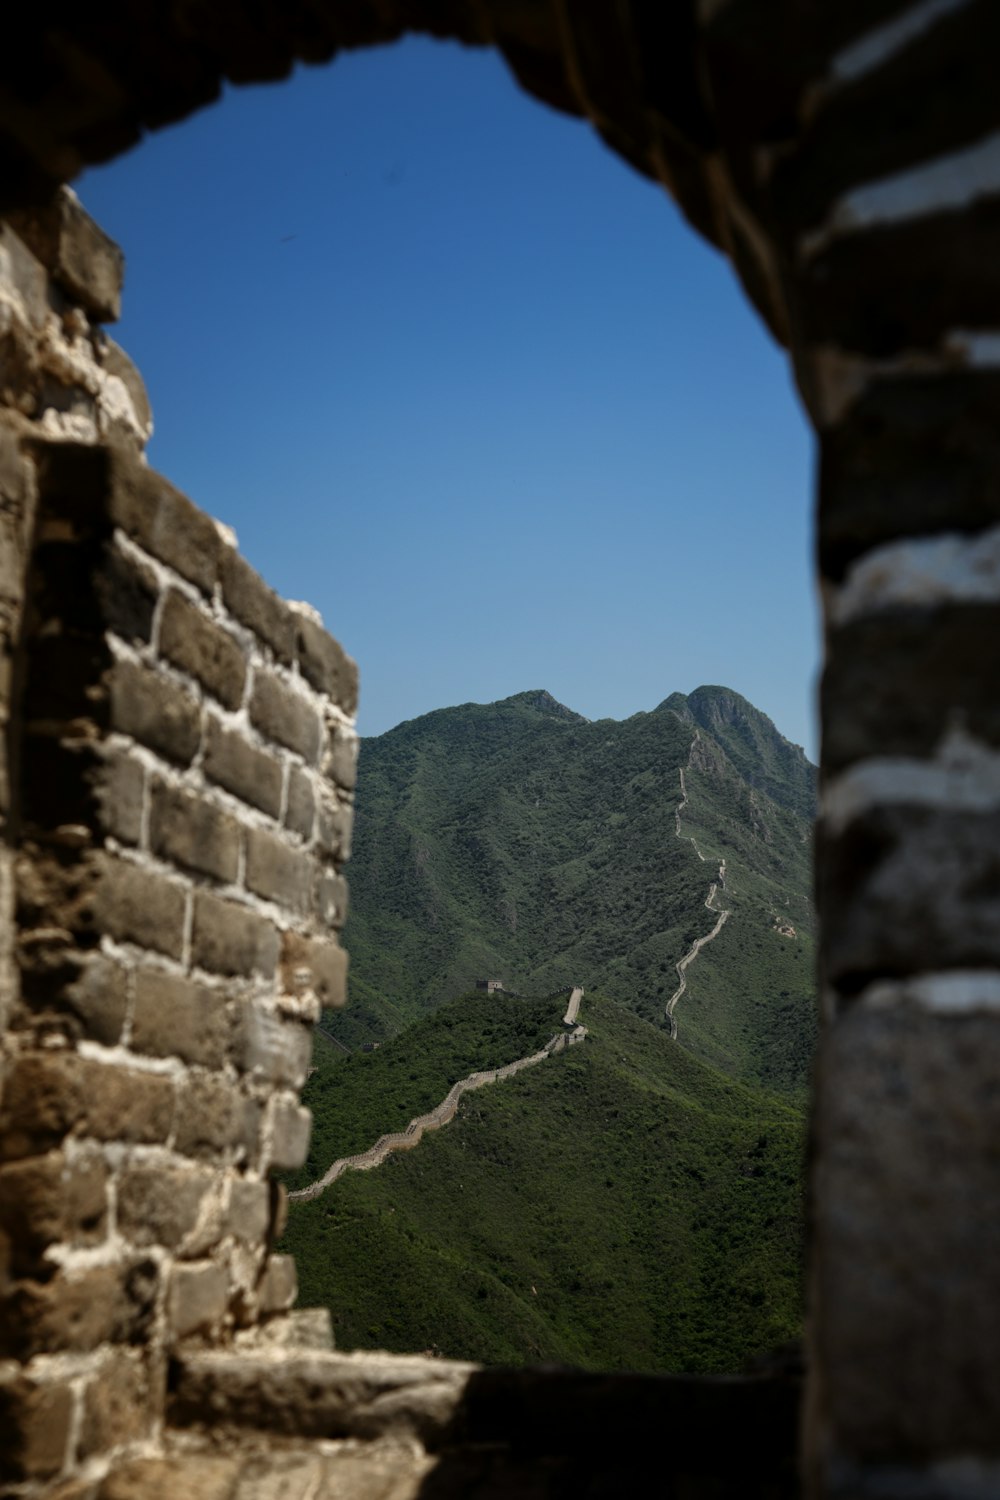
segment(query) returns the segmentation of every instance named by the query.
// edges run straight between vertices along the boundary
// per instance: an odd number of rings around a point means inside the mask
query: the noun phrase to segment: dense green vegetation
[[[352,956],[352,1004],[327,1023],[349,1045],[392,1034],[399,1026],[464,991],[475,978],[489,976],[532,994],[577,981],[601,988],[655,1024],[664,1024],[665,1005],[677,986],[675,963],[716,922],[704,903],[721,859],[726,859],[726,890],[716,904],[733,908],[718,969],[722,985],[700,984],[696,1024],[686,995],[677,1014],[681,1042],[736,1076],[802,1092],[813,1032],[809,821],[814,795],[814,769],[751,704],[726,689],[704,688],[625,721],[587,722],[544,693],[523,693],[500,703],[439,710],[362,744],[354,856],[351,868],[352,912],[344,938]],[[689,802],[676,835],[681,767],[685,769]],[[777,935],[778,918],[796,927],[792,939]],[[741,985],[753,1004],[740,1008]]]
[[[405,1128],[410,1119],[437,1105],[454,1083],[475,1071],[501,1066],[541,1049],[559,1029],[562,1010],[556,1000],[529,1001],[474,991],[444,1006],[371,1052],[347,1055],[333,1047],[321,1034],[314,1049],[314,1068],[305,1096],[314,1116],[309,1155],[303,1169],[287,1179],[290,1188],[302,1187],[321,1175],[333,1159],[366,1150],[383,1134]]]
[[[583,1016],[591,1032],[586,1042],[503,1083],[467,1097],[455,1122],[371,1173],[348,1173],[320,1199],[293,1207],[287,1241],[298,1260],[303,1302],[330,1305],[340,1347],[435,1348],[444,1354],[498,1362],[557,1360],[588,1367],[705,1371],[736,1369],[750,1355],[796,1334],[800,1321],[802,1120],[792,1106],[725,1078],[669,1041],[665,1034],[607,998],[586,994]]]
[[[813,768],[752,705],[725,688],[704,688],[623,722],[587,722],[542,692],[436,712],[362,744],[350,918],[351,1002],[323,1023],[354,1055],[318,1033],[307,1099],[316,1120],[309,1160],[289,1185],[297,1187],[438,1103],[461,1076],[535,1052],[558,1028],[561,1005],[468,991],[473,979],[491,977],[534,996],[581,982],[588,1041],[503,1083],[466,1097],[455,1122],[369,1173],[348,1172],[318,1200],[293,1206],[286,1241],[298,1257],[303,1300],[331,1306],[341,1347],[428,1348],[489,1361],[560,1360],[591,1367],[712,1371],[738,1368],[747,1356],[796,1334],[800,1323],[802,1113],[814,1036],[810,821],[815,794]],[[681,958],[724,910],[728,921],[688,969],[673,1042],[665,1018]]]

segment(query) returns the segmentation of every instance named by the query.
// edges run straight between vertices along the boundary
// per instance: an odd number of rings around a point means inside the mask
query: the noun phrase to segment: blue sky
[[[815,758],[814,696],[817,644],[810,550],[812,444],[783,357],[745,301],[726,263],[685,225],[667,196],[612,155],[586,124],[564,118],[520,93],[497,55],[412,39],[394,47],[342,56],[326,69],[301,69],[286,84],[230,91],[224,101],[76,184],[84,204],[127,251],[125,314],[115,334],[143,370],[157,422],[149,459],[200,505],[236,528],[243,552],[282,595],[310,600],[362,667],[361,733],[372,734],[437,707],[543,687],[587,717],[623,717],[709,681],[742,691]]]

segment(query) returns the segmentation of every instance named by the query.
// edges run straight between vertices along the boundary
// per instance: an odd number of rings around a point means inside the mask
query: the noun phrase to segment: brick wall
[[[296,1296],[294,1265],[269,1250],[283,1223],[284,1191],[270,1176],[305,1159],[310,1119],[297,1100],[310,1058],[312,1022],[344,997],[346,957],[337,940],[348,898],[341,868],[349,850],[356,754],[356,668],[308,607],[281,602],[237,553],[232,536],[144,464],[141,432],[108,425],[99,373],[91,391],[39,377],[34,398],[1,415],[0,516],[7,543],[0,582],[5,718],[3,781],[5,929],[0,1174],[0,1482],[40,1483],[159,1439],[170,1356],[178,1347],[217,1346],[286,1312]],[[0,271],[0,306],[12,307],[5,352],[39,370],[66,322],[67,291],[7,227],[0,231]],[[101,339],[81,311],[71,381],[100,370]],[[25,280],[42,287],[46,311],[33,322],[20,317]],[[91,424],[58,418],[80,396]]]

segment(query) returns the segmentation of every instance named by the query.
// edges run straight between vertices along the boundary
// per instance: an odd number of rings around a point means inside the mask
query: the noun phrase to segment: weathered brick
[[[310,765],[316,762],[321,742],[321,721],[315,706],[301,693],[297,692],[272,673],[261,670],[256,670],[249,706],[251,722],[266,737],[299,753]]]
[[[211,1158],[225,1153],[250,1154],[255,1149],[258,1123],[252,1101],[247,1100],[235,1085],[219,1075],[192,1073],[181,1083],[175,1144],[177,1152],[196,1158]]]
[[[308,1027],[295,1020],[289,1021],[256,1003],[248,1003],[241,1011],[235,1059],[242,1071],[268,1081],[301,1089],[305,1080],[311,1057],[312,1037]]]
[[[273,1184],[263,1181],[237,1178],[233,1181],[226,1223],[227,1231],[243,1244],[260,1245],[267,1239],[270,1230],[272,1213],[271,1202]]]
[[[142,1352],[118,1348],[108,1352],[88,1380],[84,1391],[83,1414],[79,1442],[79,1459],[104,1453],[121,1444],[135,1442],[150,1434],[157,1416],[146,1363]]]
[[[234,1500],[238,1477],[245,1461],[245,1457],[220,1457],[202,1453],[182,1457],[135,1459],[117,1464],[101,1485],[97,1500],[176,1500],[179,1495],[188,1500]]]
[[[995,746],[1000,745],[1000,703],[994,689],[1000,675],[1000,609],[990,604],[964,604],[937,608],[900,610],[861,619],[830,632],[821,692],[825,770],[830,773],[866,756],[918,756],[932,753],[945,732],[955,724]]]
[[[108,374],[121,380],[130,398],[141,433],[148,438],[152,430],[153,415],[147,389],[142,376],[134,362],[116,341],[106,334],[100,344],[98,352],[101,365]],[[116,424],[117,431],[121,431],[121,424]],[[134,428],[130,436],[135,437]]]
[[[133,558],[125,556],[122,551],[110,544],[105,547],[92,581],[94,596],[105,627],[124,640],[137,645],[148,643],[151,639],[154,614],[159,592],[157,580],[149,567]]]
[[[225,1062],[230,1026],[225,996],[202,985],[155,970],[143,969],[136,974],[135,1006],[130,1043],[136,1051],[157,1056],[177,1056],[187,1062],[218,1069]]]
[[[312,778],[298,764],[290,767],[287,805],[285,813],[285,825],[307,840],[312,837],[314,827],[316,802]]]
[[[139,843],[141,839],[146,770],[140,762],[124,754],[116,753],[108,756],[98,783],[97,793],[101,820],[105,831],[123,843],[134,845]]]
[[[820,826],[817,847],[817,884],[825,917],[822,935],[823,968],[829,980],[852,991],[871,978],[954,968],[995,968],[1000,962],[1000,931],[996,918],[996,894],[1000,886],[1000,814],[993,812],[960,812],[915,806],[877,807],[854,820],[837,838]]]
[[[160,625],[159,648],[165,658],[197,679],[225,708],[234,709],[241,703],[246,677],[246,664],[243,651],[234,637],[180,593],[170,590],[165,601]]]
[[[358,736],[354,731],[336,722],[329,722],[328,727],[328,743],[321,766],[323,773],[339,787],[347,791],[354,790],[357,778],[357,764],[359,747]]]
[[[208,715],[203,766],[207,776],[231,793],[277,819],[281,807],[282,781],[282,764],[273,756],[251,744],[237,731],[228,730],[214,716]]]
[[[349,803],[341,801],[333,792],[324,789],[318,801],[316,827],[316,842],[318,850],[329,858],[345,862],[350,858],[353,810]]]
[[[208,595],[212,593],[216,579],[222,542],[215,523],[163,477],[140,462],[134,454],[118,449],[112,455],[111,491],[108,504],[112,520],[134,541]]]
[[[69,1160],[61,1150],[0,1167],[0,1227],[10,1238],[12,1258],[11,1267],[15,1274],[29,1274],[42,1251],[53,1242],[76,1247],[95,1244],[105,1237],[107,1206],[107,1167],[96,1151]]]
[[[133,1163],[122,1168],[117,1187],[117,1218],[119,1231],[136,1246],[159,1245],[175,1251],[196,1227],[206,1197],[216,1182],[216,1173],[188,1165],[175,1167]]]
[[[1000,1109],[1000,1017],[994,1014],[928,1014],[915,1005],[875,1010],[855,1008],[827,1029],[820,1056],[814,1134],[817,1156],[812,1184],[815,1336],[826,1379],[826,1427],[835,1450],[854,1459],[905,1464],[947,1460],[957,1452],[1000,1458],[996,1413],[1000,1399],[1000,1302],[995,1295],[1000,1242],[996,1195]]]
[[[81,1109],[79,1133],[92,1135],[100,1140],[155,1144],[164,1143],[169,1136],[174,1114],[174,1083],[168,1076],[84,1059],[82,1083],[86,1096]]]
[[[300,613],[296,615],[296,645],[300,670],[315,689],[332,700],[349,715],[353,715],[357,709],[358,689],[358,672],[356,663],[348,656],[334,638],[306,614]]]
[[[284,1312],[294,1305],[298,1289],[294,1257],[288,1255],[269,1255],[258,1293],[260,1310],[263,1316]]]
[[[225,882],[235,882],[239,865],[240,827],[234,818],[196,793],[155,780],[151,790],[149,835],[152,852],[166,860]]]
[[[292,1002],[314,1000],[317,1011],[311,1018],[317,1020],[319,1008],[337,1008],[345,1003],[348,956],[335,939],[314,939],[298,933],[285,932],[282,939],[282,957],[281,980],[283,996]]]
[[[95,907],[96,920],[100,931],[121,941],[132,942],[176,959],[182,958],[184,941],[184,921],[187,897],[185,888],[157,873],[128,862],[108,857],[102,865]]]
[[[73,1052],[26,1052],[13,1063],[7,1076],[2,1105],[2,1153],[11,1160],[55,1146],[68,1134],[139,1143],[165,1142],[171,1128],[174,1104],[172,1082],[165,1077],[80,1057]]]
[[[317,920],[322,926],[336,930],[342,929],[346,921],[348,910],[348,884],[343,876],[320,867],[317,871],[313,891],[313,912]]]
[[[192,935],[192,962],[197,966],[217,973],[230,974],[274,976],[280,950],[280,940],[274,925],[245,907],[221,899],[205,891],[197,891],[194,900],[194,919]]]
[[[226,1311],[228,1300],[228,1284],[225,1271],[216,1264],[202,1266],[175,1266],[172,1274],[168,1298],[168,1318],[170,1333],[174,1338],[184,1338],[198,1332],[207,1332],[220,1322]]]
[[[11,1372],[0,1375],[0,1430],[5,1435],[0,1447],[0,1481],[15,1482],[49,1479],[62,1470],[67,1456],[74,1411],[74,1398],[69,1384],[57,1381],[42,1383],[24,1374]]]
[[[101,954],[92,954],[84,963],[77,978],[58,991],[60,1002],[77,1018],[86,1036],[108,1046],[116,1044],[121,1036],[128,1003],[128,974],[121,965]]]
[[[229,612],[243,625],[269,646],[283,665],[291,665],[295,654],[295,619],[288,605],[269,588],[235,548],[224,548],[221,561],[221,577],[224,603]]]
[[[1000,462],[1000,372],[994,369],[950,368],[920,376],[912,369],[893,377],[872,378],[842,421],[821,434],[818,539],[823,576],[840,582],[854,558],[902,536],[927,536],[955,530],[973,534],[1000,522],[1000,499],[994,479]]]
[[[159,1271],[153,1261],[104,1265],[70,1273],[62,1269],[47,1282],[27,1281],[13,1284],[0,1325],[0,1353],[24,1360],[38,1353],[86,1352],[106,1343],[138,1343],[145,1335],[154,1314]]]
[[[110,685],[110,727],[133,738],[177,764],[186,765],[193,759],[201,739],[201,710],[193,696],[169,679],[135,663],[120,660],[114,667]]]
[[[246,837],[245,879],[248,888],[257,894],[282,906],[304,914],[309,911],[316,867],[312,856],[291,847],[281,837],[259,829],[248,829]]]
[[[269,1166],[276,1171],[294,1170],[301,1166],[306,1159],[311,1131],[311,1115],[308,1109],[299,1106],[296,1100],[283,1096],[275,1100],[273,1106],[271,1140]]]
[[[121,249],[90,216],[71,192],[61,188],[43,205],[37,205],[9,215],[12,227],[57,283],[98,322],[114,322],[120,317],[121,293],[124,276],[124,255]]]

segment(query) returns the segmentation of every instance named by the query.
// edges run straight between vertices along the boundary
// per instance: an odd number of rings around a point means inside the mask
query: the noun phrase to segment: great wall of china
[[[556,1033],[542,1049],[499,1068],[477,1071],[454,1084],[440,1103],[428,1112],[412,1119],[403,1131],[384,1134],[366,1151],[334,1160],[322,1177],[305,1187],[289,1194],[290,1201],[307,1201],[317,1197],[347,1170],[366,1171],[380,1166],[391,1153],[416,1147],[426,1132],[439,1129],[454,1119],[463,1094],[509,1079],[523,1070],[547,1059],[584,1040],[588,1029],[577,1021],[580,1002],[584,992],[581,987],[573,987],[562,1024],[573,1029]]]

